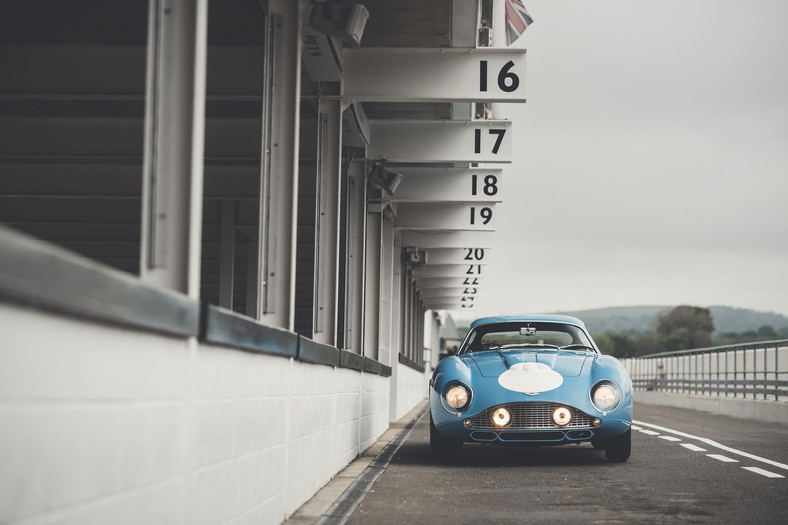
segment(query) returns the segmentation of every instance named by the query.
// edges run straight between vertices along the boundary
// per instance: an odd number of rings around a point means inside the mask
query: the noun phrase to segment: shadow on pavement
[[[425,416],[419,421],[393,458],[392,464],[427,465],[449,467],[501,467],[524,466],[568,466],[579,467],[603,464],[610,465],[602,450],[594,449],[589,443],[552,446],[539,446],[509,444],[503,445],[468,443],[464,444],[457,460],[449,463],[440,463],[434,460],[430,451],[428,417]]]

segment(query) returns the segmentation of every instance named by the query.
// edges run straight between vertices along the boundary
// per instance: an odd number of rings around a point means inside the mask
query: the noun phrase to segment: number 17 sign
[[[374,120],[370,120],[371,135],[370,156],[397,162],[466,162],[511,163],[512,121],[497,120],[457,121]]]

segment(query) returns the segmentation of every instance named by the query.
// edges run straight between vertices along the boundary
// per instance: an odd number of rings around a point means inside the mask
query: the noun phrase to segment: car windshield
[[[493,323],[476,327],[467,337],[459,353],[527,347],[532,348],[545,348],[549,349],[566,348],[581,350],[594,350],[593,345],[586,333],[579,327],[570,324],[543,322],[507,322],[505,323]]]

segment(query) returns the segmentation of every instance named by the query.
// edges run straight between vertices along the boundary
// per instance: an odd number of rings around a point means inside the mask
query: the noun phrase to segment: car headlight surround
[[[596,383],[590,390],[590,400],[595,409],[604,415],[616,409],[620,405],[622,398],[621,388],[613,380],[603,380]]]
[[[454,412],[462,412],[469,407],[472,397],[472,391],[470,387],[464,383],[458,381],[454,381],[446,385],[443,391],[442,398],[443,403],[447,410]]]

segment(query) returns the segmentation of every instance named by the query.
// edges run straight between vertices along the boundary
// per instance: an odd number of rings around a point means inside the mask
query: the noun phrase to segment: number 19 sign
[[[474,231],[494,231],[496,227],[496,204],[490,203],[400,203],[397,208],[398,212],[395,224],[395,229],[422,230],[437,230],[448,231],[457,230]]]

